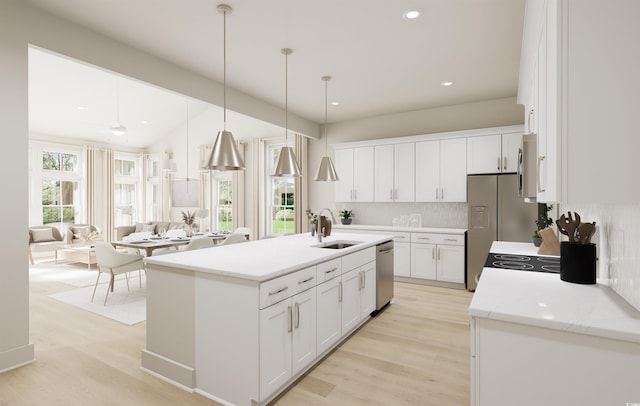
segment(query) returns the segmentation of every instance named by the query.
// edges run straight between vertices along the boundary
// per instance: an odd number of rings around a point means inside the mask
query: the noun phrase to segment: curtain
[[[87,145],[84,147],[85,159],[85,169],[84,178],[86,183],[85,186],[85,200],[86,204],[85,223],[95,225],[96,221],[96,204],[95,200],[96,170],[95,166],[96,164],[96,159],[95,155],[96,151],[94,145]]]
[[[265,192],[265,141],[255,137],[253,140],[252,156],[253,170],[253,184],[252,191],[254,202],[252,209],[253,213],[252,219],[253,217],[252,229],[255,234],[255,239],[259,239],[266,235],[264,220],[265,216],[264,212]]]
[[[213,219],[212,187],[212,170],[200,170],[199,181],[200,179],[199,202],[200,208],[208,210],[209,214],[207,221],[208,221],[208,229],[212,231],[216,229],[212,223]],[[202,167],[212,151],[212,145],[202,144],[199,147],[199,157],[200,167]]]
[[[165,221],[171,221],[171,190],[172,180],[171,165],[172,165],[170,153],[165,152],[164,154],[162,169],[162,174],[159,187],[160,209],[159,207],[160,216],[160,220]]]
[[[308,151],[308,139],[298,134],[295,135],[294,151],[302,172],[302,176],[296,177],[294,182],[295,198],[294,202],[295,224],[295,233],[301,233],[309,231],[309,223],[306,217],[305,211],[308,206],[308,183],[307,179],[309,178],[307,161]]]
[[[115,164],[114,157],[114,151],[111,149],[107,149],[103,151],[104,157],[104,169],[103,174],[104,178],[103,183],[106,189],[104,210],[103,217],[106,229],[104,234],[107,241],[111,241],[115,239],[115,229],[114,206],[114,189],[115,185],[114,178],[114,168]]]
[[[232,202],[232,216],[235,228],[242,227],[246,227],[245,212],[245,170],[238,171],[233,171],[233,180],[232,185],[233,189],[232,194],[233,197]],[[246,165],[246,143],[242,141],[237,141],[238,150]]]

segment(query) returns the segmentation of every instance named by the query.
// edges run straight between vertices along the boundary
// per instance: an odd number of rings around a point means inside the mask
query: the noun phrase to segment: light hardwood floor
[[[278,406],[301,405],[469,405],[469,320],[467,312],[472,294],[465,291],[396,282],[394,303],[358,331],[275,402]],[[36,348],[36,362],[18,369],[0,374],[0,406],[17,405],[213,405],[217,404],[196,394],[191,394],[140,371],[140,351],[145,347],[145,323],[128,326],[51,299],[47,295],[69,289],[68,285],[52,282],[30,282],[30,337]]]

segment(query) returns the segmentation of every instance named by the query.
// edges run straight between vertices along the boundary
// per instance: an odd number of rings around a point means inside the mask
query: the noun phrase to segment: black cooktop
[[[493,253],[489,253],[484,266],[491,268],[499,268],[517,270],[541,272],[554,273],[560,273],[560,257],[552,257],[534,256],[507,254]]]

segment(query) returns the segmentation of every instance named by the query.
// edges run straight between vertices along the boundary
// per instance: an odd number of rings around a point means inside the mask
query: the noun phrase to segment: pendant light
[[[292,148],[288,146],[288,57],[293,51],[289,48],[281,48],[281,53],[285,55],[285,145],[281,148],[276,166],[272,176],[288,177],[289,176],[301,176],[302,172],[296,159],[295,154]]]
[[[327,126],[327,82],[332,78],[329,76],[324,76],[320,79],[325,82],[325,114],[324,127],[325,149],[325,156],[322,158],[314,179],[314,180],[319,181],[338,181],[339,179],[332,161],[328,154]]]
[[[119,120],[119,83],[117,77],[116,80],[116,92],[117,118],[116,123],[110,126],[110,130],[113,135],[117,136],[121,136],[126,134],[126,127],[121,124]]]
[[[231,7],[225,4],[221,4],[217,6],[218,11],[224,15],[223,32],[223,62],[224,66],[223,71],[223,115],[224,123],[223,130],[218,132],[217,136],[215,141],[209,158],[202,167],[204,169],[211,169],[223,171],[230,170],[245,170],[245,163],[237,148],[236,143],[231,132],[226,131],[226,16],[233,11]]]

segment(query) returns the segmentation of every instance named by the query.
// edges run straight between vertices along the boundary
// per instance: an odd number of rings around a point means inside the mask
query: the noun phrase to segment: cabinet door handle
[[[269,292],[269,296],[275,295],[283,292],[287,290],[288,290],[288,286],[286,286],[282,288],[281,289]]]
[[[394,200],[397,200],[398,199],[397,194],[398,196],[397,189],[394,189]]]
[[[444,189],[442,186],[441,191],[441,200],[444,200]]]
[[[295,328],[297,329],[299,328],[300,320],[300,307],[298,302],[295,303],[296,311],[296,317]]]
[[[364,271],[360,272],[362,273],[362,289],[365,289],[366,285],[366,275]]]
[[[433,247],[432,250],[432,260],[435,260],[435,247]]]
[[[505,157],[507,156],[503,157],[503,169],[506,170],[507,170],[507,157]]]
[[[297,282],[301,285],[304,284],[313,280],[315,278],[312,276],[304,280]]]
[[[546,156],[544,155],[540,155],[542,156],[538,156],[537,165],[537,191],[543,193],[541,192],[546,192],[544,191],[546,190],[541,188],[541,164],[544,159],[545,161]]]
[[[358,189],[354,190],[354,200],[358,201],[357,200],[357,190]]]
[[[292,321],[292,310],[291,306],[289,306],[287,307],[288,315],[288,330],[287,332],[291,333],[292,331],[293,322]]]
[[[501,170],[500,169],[501,160],[499,156],[497,159],[497,170]]]
[[[362,270],[360,273],[359,271],[360,285],[360,290],[364,289],[364,273]]]
[[[343,297],[343,292],[342,283],[340,280],[339,285],[339,301],[341,304]]]
[[[393,191],[394,190],[390,189],[390,200],[393,200]]]
[[[325,271],[325,274],[329,274],[336,271],[338,269],[335,267],[333,268]]]
[[[441,258],[441,250],[439,247],[437,250],[437,259],[440,260]]]

